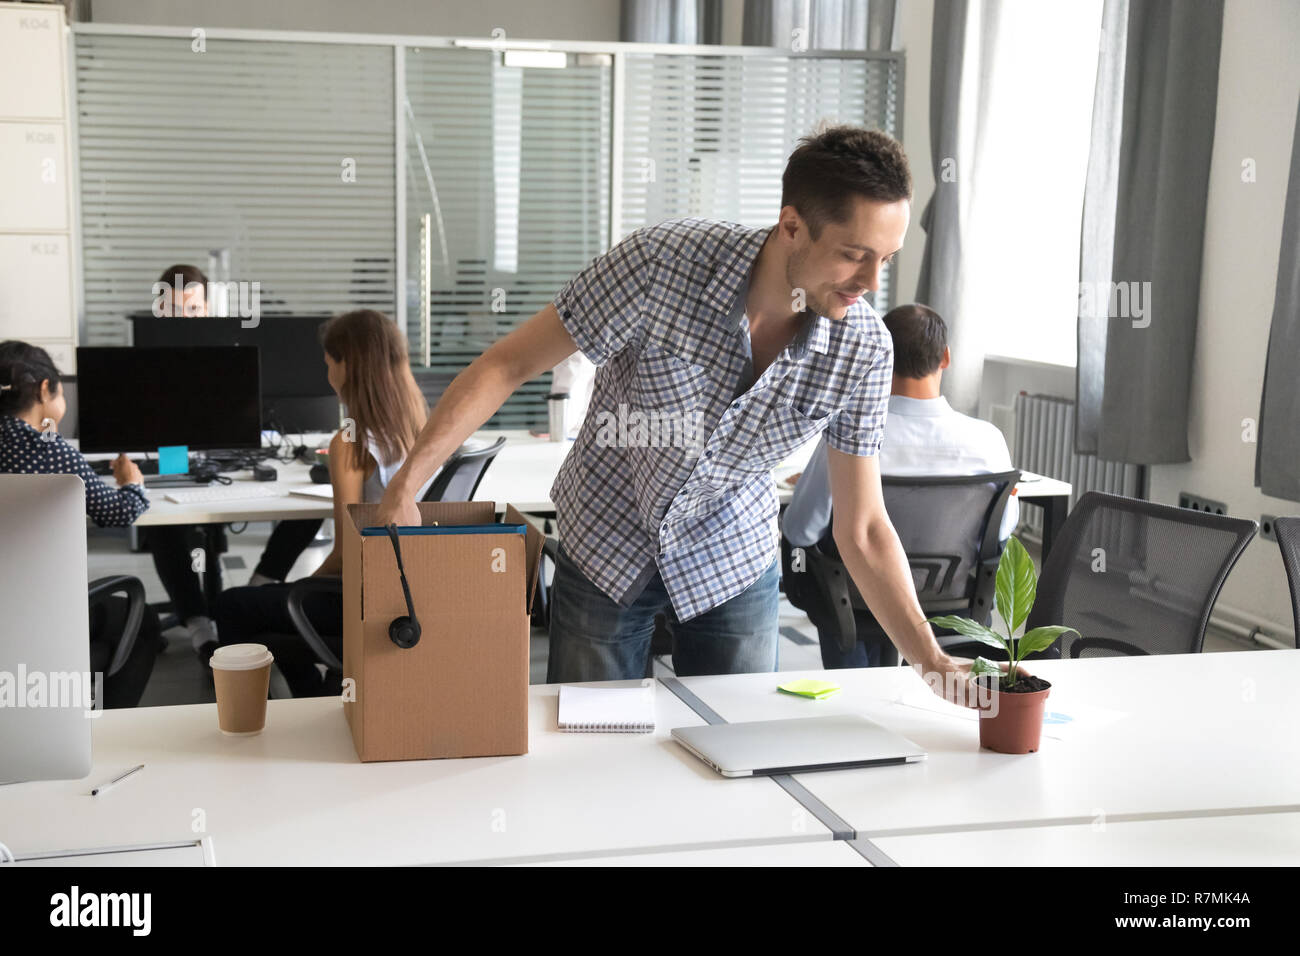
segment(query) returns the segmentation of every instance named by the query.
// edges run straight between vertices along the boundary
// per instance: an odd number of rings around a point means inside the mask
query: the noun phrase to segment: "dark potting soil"
[[[1030,693],[1045,690],[1051,687],[1050,682],[1036,676],[1019,675],[1015,684],[1009,687],[999,683],[999,690],[1008,693]],[[979,678],[980,683],[987,687],[991,674]]]

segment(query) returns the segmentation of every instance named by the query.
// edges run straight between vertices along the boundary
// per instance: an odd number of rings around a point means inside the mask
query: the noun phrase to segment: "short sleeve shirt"
[[[575,344],[598,368],[589,412],[551,490],[566,551],[584,574],[613,600],[629,605],[658,570],[679,620],[688,620],[747,590],[770,565],[778,549],[777,501],[771,469],[797,448],[824,430],[831,446],[858,457],[875,455],[882,439],[892,374],[892,341],[878,315],[861,299],[839,321],[810,313],[796,338],[754,382],[744,301],[750,270],[771,229],[687,218],[637,230],[569,281],[553,302]]]

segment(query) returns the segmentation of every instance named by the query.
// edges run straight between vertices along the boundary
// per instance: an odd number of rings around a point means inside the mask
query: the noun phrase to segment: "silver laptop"
[[[0,783],[85,777],[91,770],[91,732],[95,721],[86,717],[91,685],[88,627],[87,552],[84,482],[77,476],[60,474],[20,475],[0,475],[0,681],[6,684],[0,690]]]
[[[680,744],[724,776],[738,777],[892,765],[914,762],[925,758],[925,751],[913,742],[860,715],[842,714],[814,717],[676,728],[670,733]]]

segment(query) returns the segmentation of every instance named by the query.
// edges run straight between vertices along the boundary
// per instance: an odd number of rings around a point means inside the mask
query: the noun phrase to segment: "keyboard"
[[[158,459],[132,459],[143,475],[158,475]],[[112,476],[112,459],[97,459],[90,462],[91,467],[95,474],[102,476]]]
[[[247,499],[255,499],[281,497],[284,493],[275,487],[268,487],[265,483],[237,482],[230,485],[218,485],[189,490],[168,491],[164,496],[166,500],[179,504],[211,503]]]

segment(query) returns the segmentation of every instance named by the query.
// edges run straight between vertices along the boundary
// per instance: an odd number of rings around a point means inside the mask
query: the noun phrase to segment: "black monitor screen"
[[[115,347],[85,347],[77,349],[77,372],[80,449],[85,452],[147,451],[159,447],[184,445],[196,450],[258,448],[261,444],[259,349],[231,347],[125,348]]]
[[[318,331],[319,327],[329,316],[278,315],[261,317],[254,327],[245,328],[241,318],[185,318],[136,313],[129,316],[133,329],[133,342],[136,347],[211,346],[256,346],[261,350],[262,394],[268,402],[284,398],[336,398],[329,383]]]

